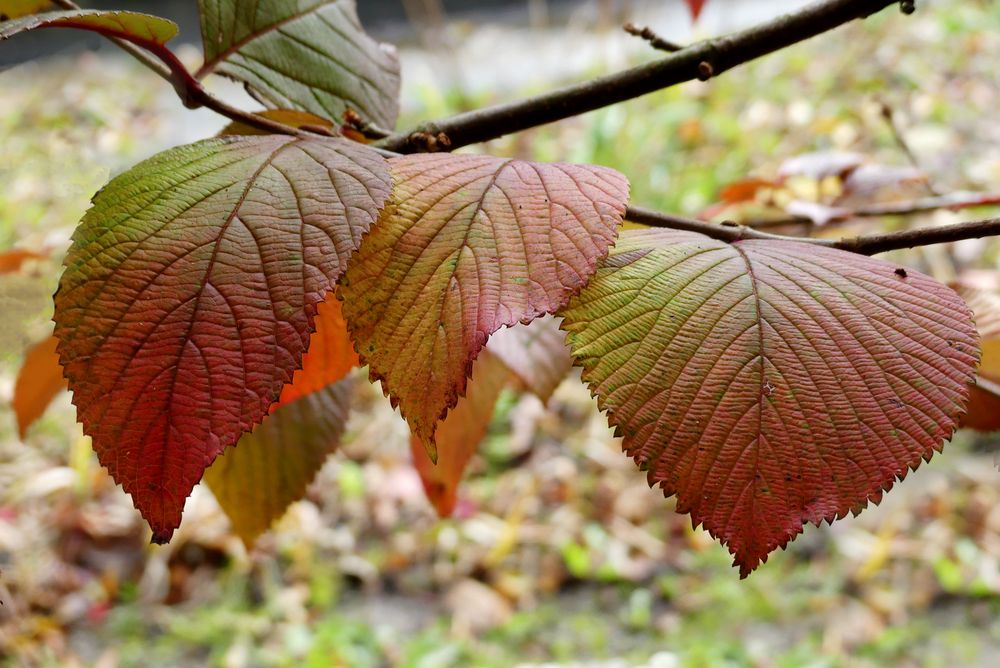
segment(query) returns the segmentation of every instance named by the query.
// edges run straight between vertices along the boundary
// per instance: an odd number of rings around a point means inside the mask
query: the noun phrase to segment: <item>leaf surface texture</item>
[[[390,182],[384,159],[369,149],[344,140],[268,136],[219,138],[171,149],[116,177],[98,194],[74,236],[56,298],[55,320],[60,356],[85,433],[91,436],[100,460],[128,493],[153,528],[155,541],[167,541],[179,522],[185,498],[214,458],[264,417],[300,364],[312,331],[317,304],[327,296],[388,196]]]
[[[394,182],[393,199],[379,223],[365,239],[341,283],[345,315],[359,354],[410,424],[412,431],[432,449],[435,426],[464,392],[472,364],[488,337],[500,327],[530,320],[560,308],[587,281],[613,241],[624,212],[628,189],[626,178],[607,168],[523,162],[484,156],[438,154],[405,156],[389,160]]]
[[[748,240],[730,245],[691,233],[653,230],[626,232],[594,279],[562,313],[570,346],[602,408],[624,439],[624,448],[666,494],[677,496],[677,507],[730,548],[743,576],[798,534],[806,522],[831,521],[874,501],[949,439],[964,408],[978,357],[977,336],[967,307],[954,291],[920,274],[877,259],[796,242]]]

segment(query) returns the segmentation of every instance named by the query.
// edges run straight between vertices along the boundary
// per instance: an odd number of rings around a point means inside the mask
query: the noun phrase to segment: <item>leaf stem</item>
[[[209,93],[169,48],[161,44],[143,42],[141,46],[124,39],[105,35],[110,40],[149,69],[171,84],[186,107],[191,108],[205,107],[231,119],[267,132],[292,135],[305,135],[307,132],[261,116],[256,114],[238,109]],[[66,10],[81,10],[80,6],[71,0],[53,0],[54,4]]]

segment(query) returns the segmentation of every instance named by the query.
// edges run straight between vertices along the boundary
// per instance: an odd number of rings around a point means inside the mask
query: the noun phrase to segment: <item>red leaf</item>
[[[85,432],[91,436],[100,460],[129,494],[152,528],[155,542],[167,541],[180,521],[185,498],[214,458],[264,417],[300,363],[311,333],[317,304],[325,298],[388,195],[390,181],[384,159],[370,149],[346,140],[266,136],[219,138],[173,149],[146,161],[111,181],[97,196],[75,235],[56,297],[56,336],[60,339],[59,352]]]
[[[0,253],[0,275],[4,274],[13,273],[20,271],[22,265],[31,260],[45,259],[46,255],[33,251],[22,249],[11,249],[11,250]]]
[[[599,402],[624,439],[625,449],[668,496],[676,494],[678,511],[687,512],[732,551],[743,576],[802,531],[803,523],[829,521],[862,509],[934,453],[953,432],[966,402],[978,355],[977,337],[968,309],[954,291],[915,271],[897,272],[897,265],[842,251],[796,242],[749,240],[730,245],[692,233],[648,230],[625,232],[602,268],[562,314],[570,346]]]
[[[372,379],[378,379],[421,440],[433,450],[435,427],[464,392],[472,363],[490,335],[503,326],[528,321],[559,308],[585,283],[612,242],[624,214],[628,185],[624,177],[608,168],[534,163],[470,155],[425,154],[394,158],[390,162],[394,180],[393,202],[365,240],[341,282],[345,316],[361,358],[369,365]]]
[[[468,463],[486,433],[498,397],[511,376],[510,370],[496,357],[485,350],[476,361],[466,394],[438,427],[436,433],[438,459],[436,463],[431,461],[425,445],[416,434],[411,435],[411,451],[415,467],[420,475],[426,495],[442,518],[450,516],[455,508],[458,487]]]
[[[17,420],[19,437],[23,439],[29,426],[42,415],[53,398],[67,386],[65,381],[56,351],[57,341],[54,337],[50,337],[28,350],[16,380],[12,404]]]
[[[763,190],[773,189],[777,187],[776,183],[769,180],[757,178],[748,178],[736,181],[728,184],[721,189],[719,195],[721,202],[728,204],[735,204],[754,200],[759,192]]]
[[[688,7],[693,20],[697,21],[707,0],[683,0]]]

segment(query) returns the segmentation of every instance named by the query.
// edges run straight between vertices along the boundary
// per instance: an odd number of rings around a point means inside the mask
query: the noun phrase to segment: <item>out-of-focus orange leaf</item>
[[[304,111],[284,109],[272,109],[255,112],[259,116],[296,128],[301,128],[305,126],[312,126],[329,130],[334,129],[334,123],[327,119]],[[226,126],[219,134],[223,136],[228,135],[263,135],[270,134],[266,131],[238,121],[234,121]]]
[[[12,249],[0,253],[0,274],[4,274],[13,273],[19,271],[24,263],[29,260],[46,258],[45,254],[34,251],[22,249]]]
[[[315,322],[317,331],[311,336],[308,350],[303,357],[303,367],[295,372],[292,382],[284,387],[278,403],[274,404],[272,412],[279,406],[289,403],[308,394],[318,391],[331,384],[340,380],[359,364],[358,356],[355,352],[342,314],[340,301],[331,295],[319,305]]]
[[[49,337],[29,350],[16,379],[12,404],[16,416],[19,435],[23,439],[29,426],[42,415],[50,402],[66,385],[56,351],[57,341],[54,337]]]
[[[774,182],[769,180],[757,178],[746,178],[728,184],[720,190],[719,195],[721,202],[728,204],[732,204],[749,201],[756,199],[758,192],[764,189],[773,189],[778,185]]]
[[[461,398],[444,420],[438,424],[435,434],[438,458],[436,465],[428,456],[426,447],[417,435],[411,434],[411,449],[414,465],[420,475],[426,494],[440,517],[450,516],[455,508],[458,486],[467,465],[486,432],[499,395],[512,376],[510,369],[487,349],[481,352],[474,365],[472,376],[467,386],[466,396]]]
[[[979,431],[994,431],[1000,429],[1000,295],[993,292],[974,288],[961,284],[954,287],[973,311],[976,326],[981,338],[982,356],[978,372],[979,379],[972,389],[966,415],[962,418],[961,426]]]

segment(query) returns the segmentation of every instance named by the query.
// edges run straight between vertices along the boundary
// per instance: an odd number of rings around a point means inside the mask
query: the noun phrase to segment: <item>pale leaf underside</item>
[[[795,242],[745,241],[730,245],[691,233],[664,231],[625,232],[601,270],[562,313],[568,341],[588,383],[624,441],[625,449],[669,495],[677,495],[677,506],[729,547],[744,576],[801,531],[803,523],[837,519],[872,502],[949,439],[963,410],[978,357],[977,338],[967,306],[952,290],[922,275],[876,259]]]
[[[261,0],[252,3],[227,0],[199,0],[206,62],[198,76],[216,72],[246,83],[252,92],[270,106],[304,110],[339,122],[346,108],[351,108],[365,120],[390,129],[396,124],[400,80],[398,59],[393,48],[375,41],[362,30],[353,0]]]

